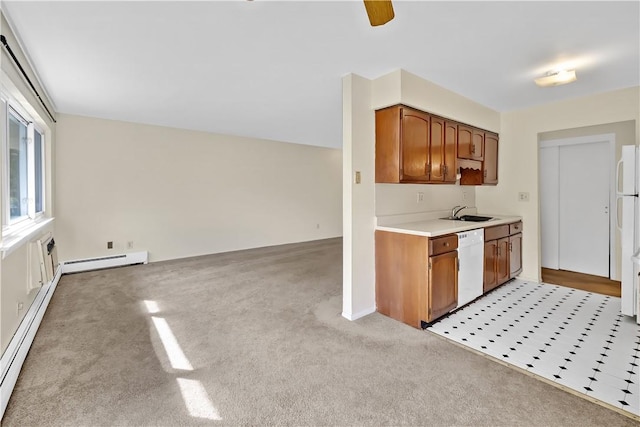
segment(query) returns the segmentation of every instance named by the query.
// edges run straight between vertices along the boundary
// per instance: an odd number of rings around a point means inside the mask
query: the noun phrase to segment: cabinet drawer
[[[502,225],[485,228],[485,236],[484,240],[489,241],[499,239],[508,236],[510,233],[510,224],[506,224]]]
[[[522,222],[516,222],[518,223],[509,224],[510,230],[509,229],[509,234],[512,235],[523,232],[522,231]]]
[[[457,249],[458,245],[458,240],[457,235],[447,235],[430,239],[429,240],[429,255],[436,255],[452,251]]]

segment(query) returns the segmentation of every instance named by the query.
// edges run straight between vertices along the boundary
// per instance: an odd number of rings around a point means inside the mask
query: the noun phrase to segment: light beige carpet
[[[341,238],[63,276],[36,337],[1,424],[11,426],[82,425],[426,425],[549,426],[622,425],[637,426],[636,421],[582,399],[450,343],[426,331],[417,330],[376,313],[352,323],[341,317],[342,269]]]

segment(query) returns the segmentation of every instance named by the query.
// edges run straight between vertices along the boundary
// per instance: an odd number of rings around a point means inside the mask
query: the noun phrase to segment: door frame
[[[546,140],[538,142],[538,157],[540,157],[540,150],[544,148],[558,147],[572,145],[599,143],[605,142],[609,144],[609,177],[610,181],[609,192],[609,278],[612,280],[621,280],[618,276],[617,261],[617,249],[618,245],[616,231],[616,219],[618,215],[617,209],[616,198],[616,142],[615,133],[606,133],[608,134],[591,135],[585,136]],[[539,180],[541,175],[541,164],[538,164],[538,168]],[[542,195],[538,194],[538,199],[542,205]],[[540,184],[537,189],[540,193]],[[542,238],[542,231],[539,236]]]

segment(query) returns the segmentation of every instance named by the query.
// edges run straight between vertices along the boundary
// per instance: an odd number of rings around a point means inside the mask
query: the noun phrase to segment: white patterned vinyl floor
[[[515,279],[427,327],[427,330],[474,349],[633,414],[640,415],[640,384],[639,380],[640,328],[635,319],[620,314],[620,298],[612,297],[554,285],[533,283]]]

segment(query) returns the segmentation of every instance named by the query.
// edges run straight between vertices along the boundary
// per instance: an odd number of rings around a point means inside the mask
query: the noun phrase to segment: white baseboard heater
[[[0,420],[4,413],[23,364],[33,341],[50,300],[54,292],[62,273],[61,272],[62,268],[59,267],[54,270],[52,280],[42,286],[28,310],[8,346],[2,355],[0,362]]]
[[[108,256],[68,261],[63,262],[62,271],[64,274],[116,267],[139,264],[148,264],[148,252],[146,251],[131,253]]]

